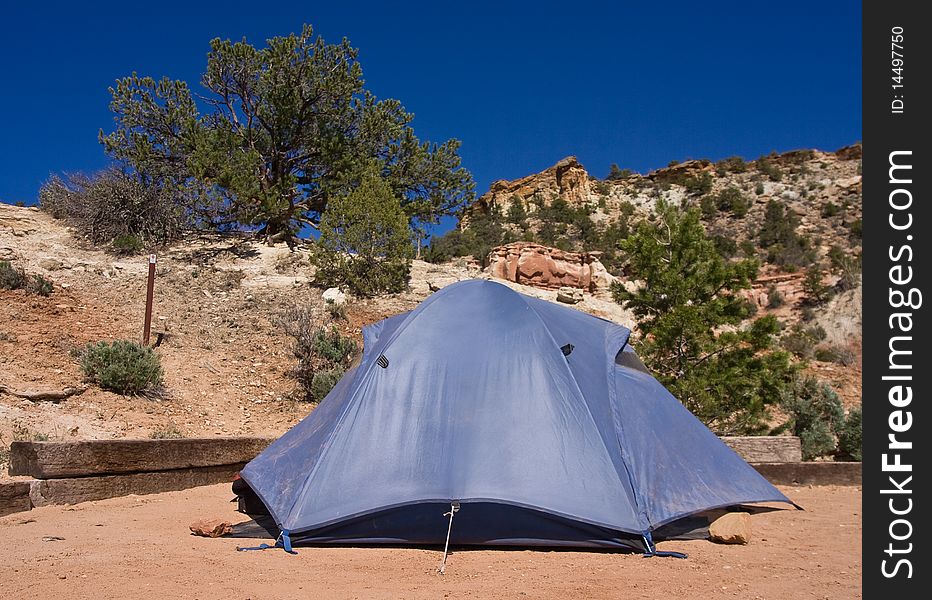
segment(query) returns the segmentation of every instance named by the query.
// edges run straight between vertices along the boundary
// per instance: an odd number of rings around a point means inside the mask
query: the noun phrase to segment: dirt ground
[[[753,538],[748,546],[724,546],[705,541],[673,541],[661,543],[659,548],[688,552],[686,560],[609,552],[454,549],[443,577],[436,572],[441,550],[374,547],[301,548],[295,557],[276,549],[259,552],[235,552],[235,546],[254,543],[249,540],[199,538],[189,534],[187,526],[196,519],[210,517],[244,520],[230,502],[229,485],[223,484],[143,497],[126,497],[65,507],[46,507],[0,518],[0,599],[64,598],[137,598],[248,599],[327,598],[645,598],[848,599],[861,597],[861,489],[856,487],[784,487],[780,489],[807,511],[781,510],[752,515]]]

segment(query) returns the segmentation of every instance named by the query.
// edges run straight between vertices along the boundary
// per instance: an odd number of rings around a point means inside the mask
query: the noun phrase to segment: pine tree
[[[614,299],[635,312],[641,339],[636,347],[643,360],[665,386],[704,423],[720,434],[762,433],[769,405],[778,401],[784,388],[792,381],[794,369],[786,352],[775,349],[775,337],[780,325],[772,315],[745,322],[750,313],[748,303],[735,293],[749,287],[759,268],[755,260],[725,261],[706,234],[695,208],[684,212],[661,202],[655,221],[642,221],[634,233],[621,243],[635,277],[645,284],[632,293],[617,283],[613,288]]]

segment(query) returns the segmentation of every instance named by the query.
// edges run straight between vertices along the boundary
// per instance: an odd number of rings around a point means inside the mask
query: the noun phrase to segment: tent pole
[[[452,502],[450,511],[444,514],[443,516],[449,516],[448,528],[442,560],[438,570],[441,575],[445,574],[445,569],[448,553],[449,543],[451,535],[453,518],[454,514],[458,511],[460,507],[459,502]]]

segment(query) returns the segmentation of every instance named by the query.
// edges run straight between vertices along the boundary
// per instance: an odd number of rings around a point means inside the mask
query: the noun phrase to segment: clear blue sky
[[[51,172],[96,170],[108,162],[97,141],[97,130],[111,128],[107,89],[115,79],[132,73],[179,78],[197,84],[211,37],[248,38],[253,44],[298,30],[305,21],[331,42],[347,36],[358,49],[367,85],[378,97],[396,97],[415,115],[414,127],[421,139],[460,138],[464,165],[473,173],[480,194],[496,179],[525,176],[574,153],[593,174],[604,176],[611,162],[643,172],[677,159],[737,155],[752,159],[767,152],[809,147],[832,150],[861,139],[861,11],[857,2],[571,2],[550,5],[533,1],[509,8],[474,0],[454,3],[276,2],[117,2],[14,2],[5,7],[0,30],[0,112],[4,120],[0,145],[0,200],[34,202],[39,187]]]

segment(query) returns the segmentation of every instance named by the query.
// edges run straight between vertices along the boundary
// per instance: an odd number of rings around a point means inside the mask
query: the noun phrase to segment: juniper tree
[[[330,45],[305,25],[301,33],[269,39],[265,47],[255,47],[246,41],[212,40],[200,86],[207,92],[197,99],[186,82],[132,75],[118,81],[110,90],[116,129],[98,136],[108,153],[151,180],[196,181],[225,203],[236,222],[257,227],[272,240],[293,237],[304,225],[318,226],[332,196],[345,194],[357,184],[363,171],[374,161],[379,174],[392,189],[412,226],[424,226],[454,213],[474,197],[472,177],[461,165],[455,138],[441,144],[419,141],[411,126],[412,117],[396,99],[378,100],[365,88],[357,51],[346,39]]]
[[[383,292],[399,292],[406,284],[412,248],[406,217],[399,200],[387,182],[374,173],[364,176],[358,188],[345,195],[334,197],[320,224],[321,233],[313,259],[317,269],[316,279],[324,285],[345,285],[357,294],[368,296]]]

